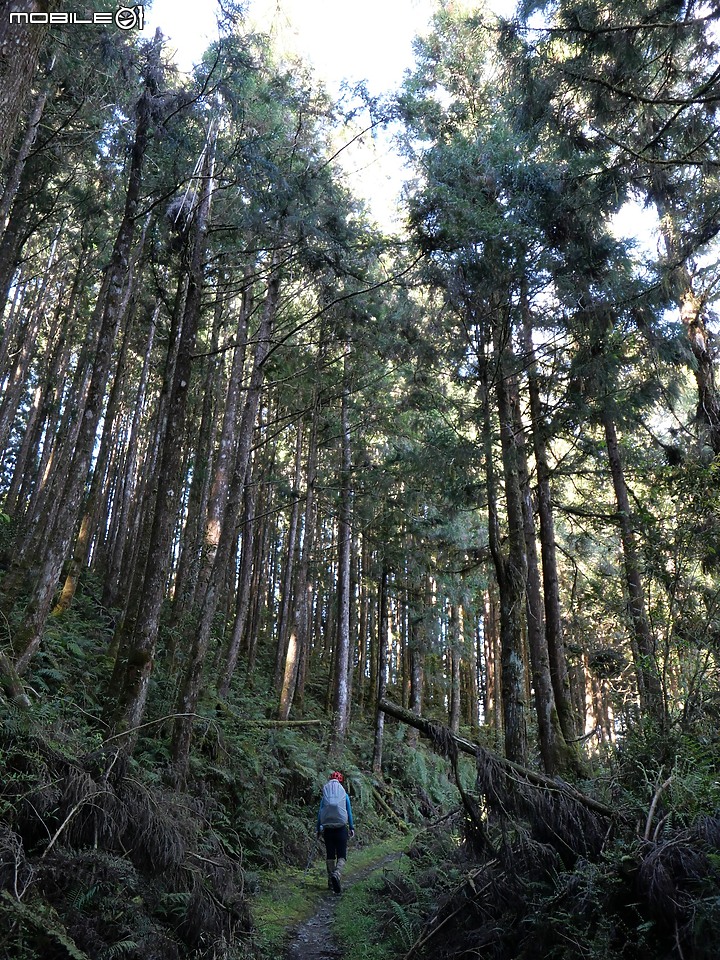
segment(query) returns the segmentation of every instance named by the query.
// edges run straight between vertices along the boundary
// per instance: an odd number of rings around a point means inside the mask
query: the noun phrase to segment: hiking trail
[[[285,954],[286,960],[341,960],[343,953],[333,934],[335,910],[340,898],[328,890],[323,896],[313,916],[296,928]],[[399,858],[402,854],[397,853],[389,855],[357,872],[350,872],[343,884],[346,889]]]

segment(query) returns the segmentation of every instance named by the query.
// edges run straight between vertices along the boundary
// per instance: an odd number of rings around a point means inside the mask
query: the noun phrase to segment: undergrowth
[[[392,899],[388,900],[386,892],[394,876],[402,876],[408,873],[409,865],[404,857],[387,866],[382,871],[374,872],[366,878],[348,885],[336,909],[335,935],[341,946],[344,960],[392,960],[403,955],[410,946],[413,931],[419,920],[419,907],[416,903],[413,915],[407,913],[401,905]],[[378,903],[384,903],[390,907],[379,911]]]
[[[317,725],[299,728],[274,726],[268,718],[271,700],[266,693],[272,665],[261,663],[251,678],[239,672],[227,701],[220,703],[209,686],[198,710],[189,783],[183,791],[174,788],[168,746],[176,680],[168,660],[159,657],[146,723],[131,760],[117,751],[102,720],[112,620],[93,597],[92,582],[79,592],[69,613],[52,621],[27,682],[32,704],[29,711],[0,701],[0,960],[231,960],[275,956],[289,929],[315,903],[314,876],[305,866],[317,853],[315,820],[321,787],[327,778],[330,731],[322,702],[306,701],[305,719],[318,719]],[[343,755],[332,763],[344,770],[358,826],[351,859],[356,867],[393,845],[428,808],[439,809],[452,794],[444,762],[435,756],[414,760],[400,739],[388,734],[388,761],[398,772],[385,784],[371,775],[372,726],[357,717]],[[284,910],[275,916],[268,895],[281,882]]]
[[[662,751],[656,735],[636,731],[619,751],[599,786],[613,801],[613,817],[581,809],[583,805],[506,776],[479,758],[473,815],[447,821],[445,830],[420,832],[403,867],[389,871],[380,884],[361,893],[365,947],[348,943],[348,960],[384,960],[395,955],[410,960],[441,960],[468,955],[482,956],[486,960],[691,960],[715,960],[720,939],[720,815],[717,753],[706,744],[678,736],[663,738]]]
[[[319,722],[301,729],[272,724],[271,664],[260,662],[252,677],[239,672],[227,702],[220,703],[209,684],[198,709],[189,783],[182,792],[173,786],[168,746],[178,664],[159,659],[145,728],[131,760],[117,752],[103,722],[103,684],[112,622],[89,592],[81,592],[69,615],[52,622],[29,679],[30,711],[3,702],[0,720],[0,960],[268,960],[281,954],[289,931],[312,911],[325,890],[325,875],[314,829],[321,786],[327,778],[331,735],[319,682],[317,699],[308,697],[303,718]],[[479,751],[477,763],[408,744],[403,726],[386,724],[383,779],[372,776],[372,717],[354,716],[343,754],[332,763],[344,771],[356,818],[357,838],[350,851],[347,890],[338,906],[338,927],[347,960],[438,960],[476,954],[487,960],[715,960],[720,934],[720,781],[716,735],[706,730],[631,730],[620,750],[595,763],[595,778],[580,787],[612,810],[609,818],[561,789],[543,789],[517,775],[510,778],[490,753]],[[364,880],[358,875],[431,825],[412,842],[409,856]],[[460,808],[455,778],[461,781],[470,807]],[[449,750],[449,738],[438,736],[438,752]]]

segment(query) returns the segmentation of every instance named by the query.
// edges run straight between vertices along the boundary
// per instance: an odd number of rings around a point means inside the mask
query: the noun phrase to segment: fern
[[[94,884],[88,888],[79,887],[68,894],[68,905],[75,910],[81,911],[94,901],[100,889],[100,884]]]
[[[172,916],[181,919],[186,915],[191,898],[191,894],[184,892],[177,892],[175,893],[165,893],[162,898],[162,912],[168,917]]]
[[[394,901],[391,904],[393,914],[397,923],[395,929],[400,935],[402,945],[406,951],[412,946],[416,938],[413,921],[407,909],[402,905]]]
[[[38,904],[33,906],[18,901],[7,891],[3,891],[0,895],[2,899],[2,905],[15,915],[15,919],[25,923],[60,943],[72,960],[90,960],[87,954],[78,947],[63,927],[55,911],[46,905]]]
[[[127,956],[138,950],[140,945],[135,941],[127,939],[110,946],[104,954],[104,958],[108,960],[114,960],[119,957]]]

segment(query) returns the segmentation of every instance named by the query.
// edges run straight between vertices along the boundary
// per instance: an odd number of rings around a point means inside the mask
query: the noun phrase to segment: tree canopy
[[[0,912],[12,925],[4,955],[113,956],[127,940],[127,956],[246,956],[250,916],[240,887],[243,852],[260,864],[302,860],[279,819],[299,817],[326,762],[351,766],[357,788],[400,822],[446,803],[437,781],[422,784],[418,730],[451,761],[470,853],[525,917],[537,882],[549,931],[580,889],[592,948],[609,955],[704,957],[702,926],[717,932],[717,723],[720,683],[720,386],[718,379],[718,236],[720,232],[718,7],[703,2],[525,2],[506,20],[477,3],[441,1],[401,88],[373,108],[373,122],[392,126],[407,167],[402,229],[391,235],[357,196],[339,158],[358,132],[356,115],[331,100],[308,70],[277,55],[270,37],[248,31],[241,11],[224,4],[220,36],[190,75],[177,73],[160,34],[0,24],[0,439],[1,764],[7,776],[0,853],[15,850],[14,872],[0,856]],[[127,889],[151,906],[143,929],[90,927],[58,915],[63,862],[80,876]],[[460,956],[480,928],[499,957],[564,956],[557,933],[492,940],[492,921],[509,909],[499,895],[436,956]],[[25,911],[19,875],[39,878],[38,910],[53,918],[44,940]],[[633,932],[624,946],[590,909],[591,886]],[[622,856],[632,859],[638,900],[610,906],[613,884],[626,891]],[[133,769],[164,794],[155,813],[139,792]],[[397,810],[393,776],[417,799],[413,811]],[[179,848],[215,865],[197,880]],[[477,760],[474,800],[457,749]],[[166,865],[160,908],[145,886]],[[642,802],[651,805],[638,839],[630,836]],[[264,789],[279,796],[277,811],[261,814]],[[186,796],[198,799],[191,817],[176,824]],[[277,724],[265,748],[256,739],[263,724]]]

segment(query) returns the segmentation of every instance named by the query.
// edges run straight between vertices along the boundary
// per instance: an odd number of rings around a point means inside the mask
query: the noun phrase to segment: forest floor
[[[286,960],[338,960],[345,955],[345,951],[337,941],[334,930],[336,909],[340,898],[328,890],[320,902],[315,913],[296,929],[286,952]],[[360,882],[399,858],[403,854],[395,852],[358,870],[348,870],[343,879],[345,891],[354,883]]]
[[[292,870],[278,872],[263,885],[264,889],[255,901],[253,911],[260,939],[262,953],[267,956],[284,956],[289,960],[333,960],[346,955],[336,931],[336,911],[338,906],[352,897],[355,886],[380,871],[388,864],[400,858],[411,839],[405,836],[363,848],[349,851],[348,862],[343,878],[344,892],[339,896],[328,891],[325,864],[318,845],[318,856],[306,871]],[[343,931],[346,935],[352,931]]]

